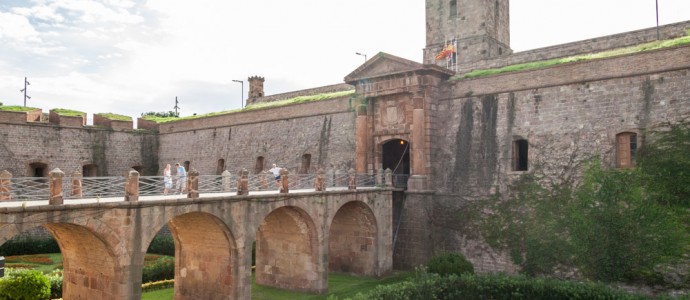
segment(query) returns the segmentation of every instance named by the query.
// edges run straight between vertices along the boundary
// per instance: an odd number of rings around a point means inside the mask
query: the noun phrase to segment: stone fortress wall
[[[523,173],[512,169],[512,147],[516,140],[528,140],[530,164],[539,161],[557,167],[567,163],[571,157],[584,158],[599,155],[606,164],[613,166],[616,135],[625,132],[640,134],[642,144],[644,130],[664,122],[690,118],[690,45],[608,58],[564,64],[541,69],[509,73],[472,79],[445,81],[438,86],[438,94],[429,107],[429,120],[435,127],[428,139],[434,145],[430,153],[431,189],[427,191],[408,191],[397,205],[400,224],[394,255],[396,268],[410,268],[425,262],[429,257],[442,251],[460,251],[468,257],[479,271],[517,271],[506,254],[492,249],[480,240],[473,240],[457,225],[459,216],[454,214],[465,202],[485,198],[505,190],[508,183]],[[39,162],[68,171],[89,163],[100,164],[103,175],[120,175],[133,166],[143,165],[150,175],[159,174],[165,164],[189,161],[192,168],[203,174],[218,174],[218,160],[224,160],[224,168],[235,174],[240,167],[255,173],[257,159],[263,156],[265,167],[274,162],[298,173],[307,154],[310,159],[310,174],[318,165],[336,169],[349,169],[355,165],[356,132],[355,115],[350,95],[335,99],[253,110],[153,125],[147,130],[135,130],[74,126],[26,121],[31,118],[0,113],[0,170],[8,169],[16,176],[25,176],[29,163]],[[637,31],[519,53],[460,66],[467,70],[559,57],[632,45],[656,38],[656,28]],[[660,31],[664,37],[678,36],[690,27],[690,21],[661,27]],[[276,98],[289,98],[301,92],[293,92]]]

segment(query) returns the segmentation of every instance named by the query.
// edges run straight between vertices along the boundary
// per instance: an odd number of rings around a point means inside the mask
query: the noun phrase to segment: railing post
[[[381,167],[377,172],[375,179],[375,183],[377,187],[381,187],[384,186],[384,171]]]
[[[287,169],[283,168],[281,168],[280,173],[280,193],[288,193],[289,191],[289,185],[288,176],[289,172]]]
[[[231,181],[231,173],[227,170],[226,170],[222,172],[221,177],[222,175],[221,183],[222,187],[220,188],[225,192],[230,191]]]
[[[71,175],[71,181],[72,187],[71,196],[78,198],[83,198],[82,185],[82,176],[81,172],[77,171],[74,171]]]
[[[9,171],[5,170],[3,170],[0,174],[0,201],[3,200],[11,200],[11,181],[12,175]]]
[[[325,191],[326,189],[326,185],[325,172],[322,167],[317,170],[317,174],[315,180],[315,191]]]
[[[387,187],[391,187],[393,186],[392,171],[390,168],[387,168],[385,171],[385,184]]]
[[[125,185],[125,201],[134,202],[139,201],[139,172],[133,169],[131,169],[128,174]]]
[[[187,189],[188,191],[187,198],[199,198],[199,190],[198,192],[199,184],[199,173],[196,169],[192,169],[189,173],[187,177],[188,179]]]
[[[351,190],[356,190],[356,175],[355,170],[351,168],[348,172],[348,189]]]
[[[260,189],[263,190],[267,190],[268,188],[268,183],[266,179],[266,175],[269,173],[267,171],[263,171],[258,174],[259,180]]]
[[[49,205],[60,205],[64,203],[62,181],[65,173],[58,168],[56,168],[49,173],[49,186],[50,192]]]
[[[248,195],[249,190],[248,189],[248,176],[249,172],[244,168],[240,170],[239,175],[237,189],[237,195]]]

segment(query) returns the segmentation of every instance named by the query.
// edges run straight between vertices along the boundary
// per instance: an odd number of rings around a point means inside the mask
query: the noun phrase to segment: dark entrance
[[[393,171],[393,174],[400,175],[410,175],[410,145],[407,141],[400,139],[395,139],[387,142],[383,145],[382,154],[382,159],[383,169],[385,170],[389,168]]]

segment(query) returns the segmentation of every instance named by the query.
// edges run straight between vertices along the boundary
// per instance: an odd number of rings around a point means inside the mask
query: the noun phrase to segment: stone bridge
[[[148,201],[96,203],[68,205],[49,205],[0,208],[0,245],[18,234],[39,226],[46,228],[58,242],[64,259],[63,299],[140,299],[144,256],[150,243],[162,227],[168,224],[175,243],[175,299],[251,299],[252,245],[256,243],[256,258],[255,279],[258,284],[296,291],[324,293],[328,290],[328,272],[336,272],[378,277],[389,273],[392,269],[392,189],[378,189],[239,196]]]

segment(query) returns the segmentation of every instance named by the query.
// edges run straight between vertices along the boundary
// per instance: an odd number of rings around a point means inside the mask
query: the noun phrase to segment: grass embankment
[[[353,94],[356,90],[352,90],[328,93],[306,96],[300,96],[284,100],[269,102],[253,104],[248,105],[243,108],[205,114],[183,117],[182,118],[176,117],[168,117],[146,116],[143,117],[144,120],[160,123],[164,123],[183,120],[189,120],[228,114],[238,112],[242,112],[266,108],[283,106],[301,103],[311,102],[332,99]]]
[[[37,110],[40,108],[27,107],[21,106],[4,106],[0,105],[0,111],[22,112],[25,112]]]
[[[52,110],[51,111],[61,116],[80,117],[84,116],[85,114],[84,112],[80,112],[80,111],[65,109],[61,108],[57,108]]]
[[[590,54],[585,54],[568,57],[532,62],[518,64],[497,68],[475,70],[464,74],[454,75],[451,79],[456,80],[472,78],[511,72],[536,69],[573,62],[591,60],[595,59],[619,56],[665,48],[683,45],[690,44],[690,29],[687,36],[674,39],[658,41],[643,44],[634,46],[606,51]]]

